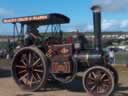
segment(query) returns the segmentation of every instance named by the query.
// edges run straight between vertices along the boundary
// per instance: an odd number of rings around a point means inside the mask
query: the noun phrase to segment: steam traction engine
[[[29,26],[29,27],[31,31],[31,26],[38,25],[52,25],[52,35],[45,39],[44,40],[45,36],[43,36],[43,40],[40,40],[40,43],[34,43],[31,45],[25,46],[19,49],[15,54],[12,61],[12,74],[15,81],[19,87],[23,89],[24,90],[32,91],[36,91],[40,89],[41,87],[45,88],[48,80],[51,77],[56,80],[62,83],[68,83],[72,81],[75,77],[78,72],[83,72],[83,80],[82,78],[83,85],[85,90],[94,96],[106,96],[110,95],[113,91],[115,86],[118,82],[118,75],[116,71],[112,66],[108,65],[107,59],[105,54],[102,49],[101,43],[101,17],[100,10],[101,10],[99,6],[95,6],[91,9],[93,10],[94,24],[95,44],[95,48],[91,49],[90,50],[87,46],[87,41],[85,37],[83,35],[79,34],[75,34],[72,38],[71,42],[67,42],[62,39],[63,35],[62,31],[58,31],[59,27],[60,29],[60,24],[67,23],[69,22],[69,18],[61,14],[51,14],[39,16],[14,18],[3,19],[4,23],[13,23],[16,27],[15,23],[19,23],[21,24],[21,36],[23,36],[23,30],[22,28],[25,26]]]

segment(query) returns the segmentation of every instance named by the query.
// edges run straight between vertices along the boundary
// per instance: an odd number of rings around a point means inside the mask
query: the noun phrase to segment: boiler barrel
[[[83,54],[83,52],[79,54],[75,54],[74,56],[75,60],[79,61],[80,62],[85,62],[85,65],[87,63],[91,65],[94,64],[92,65],[99,64],[103,64],[103,60],[102,55],[101,53],[88,53],[84,52]]]

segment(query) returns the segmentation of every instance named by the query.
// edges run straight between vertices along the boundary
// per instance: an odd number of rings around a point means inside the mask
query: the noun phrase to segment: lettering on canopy
[[[9,23],[22,22],[35,21],[45,20],[48,19],[48,16],[30,16],[26,17],[12,18],[4,19],[3,22],[5,23]]]

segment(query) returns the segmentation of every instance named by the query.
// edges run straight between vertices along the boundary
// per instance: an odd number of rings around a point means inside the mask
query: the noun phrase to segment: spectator
[[[109,63],[111,64],[115,64],[115,57],[114,52],[112,48],[110,48],[108,55],[109,53]]]

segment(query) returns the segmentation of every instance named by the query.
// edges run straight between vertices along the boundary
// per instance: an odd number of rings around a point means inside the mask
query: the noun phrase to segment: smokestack
[[[95,48],[98,48],[99,51],[102,51],[102,44],[101,40],[102,36],[101,31],[101,7],[97,5],[96,5],[91,8],[93,13],[93,20],[94,28],[95,42]]]

